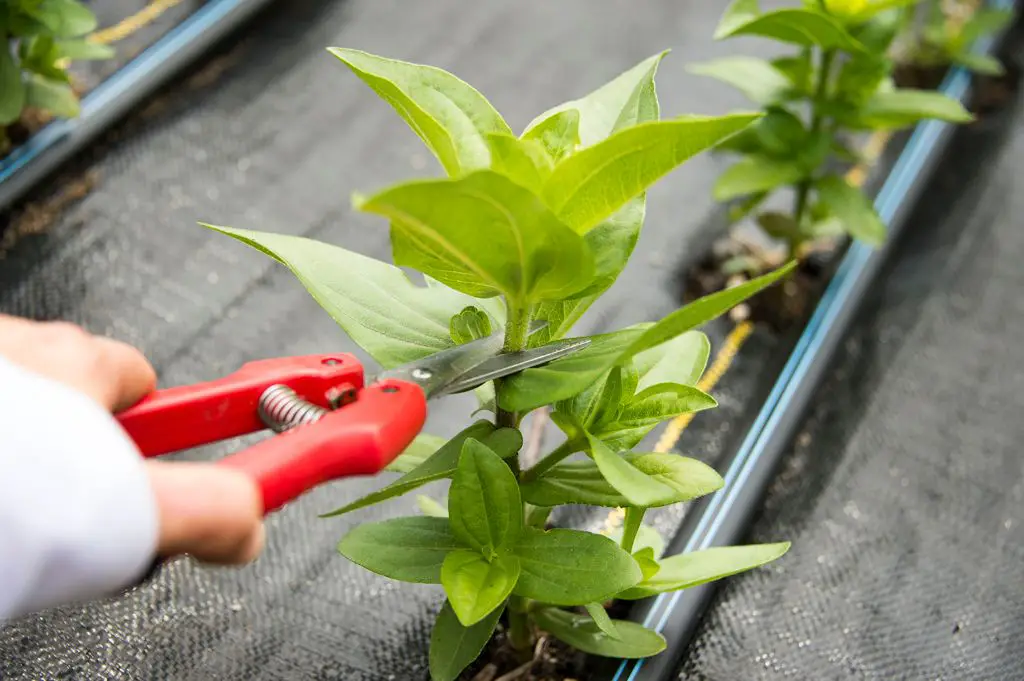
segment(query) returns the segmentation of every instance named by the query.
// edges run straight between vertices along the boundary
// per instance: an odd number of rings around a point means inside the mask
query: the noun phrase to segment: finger
[[[259,490],[251,479],[240,472],[210,464],[188,463],[147,462],[149,477],[157,501],[160,526],[158,548],[159,555],[169,558],[186,553],[204,562],[219,564],[242,564],[255,560],[264,546],[263,511]]]
[[[125,343],[104,337],[95,337],[94,341],[100,353],[100,370],[104,372],[109,379],[104,385],[104,394],[101,399],[104,405],[112,411],[117,412],[132,406],[155,389],[157,379],[155,371],[143,354],[137,349]]]

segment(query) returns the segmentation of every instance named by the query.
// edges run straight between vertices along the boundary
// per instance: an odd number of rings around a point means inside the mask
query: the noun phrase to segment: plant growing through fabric
[[[851,138],[866,132],[904,128],[926,118],[961,123],[972,119],[960,103],[937,92],[895,87],[892,77],[893,64],[887,53],[902,24],[900,10],[915,0],[805,0],[801,6],[762,12],[756,0],[733,0],[716,29],[716,40],[755,35],[796,49],[772,60],[743,56],[732,56],[692,66],[691,71],[732,84],[763,109],[762,119],[718,146],[721,150],[739,155],[741,159],[722,173],[713,189],[715,200],[732,203],[731,218],[736,221],[754,213],[758,224],[769,236],[786,244],[789,258],[800,258],[808,244],[822,237],[846,235],[875,246],[883,242],[886,230],[868,197],[842,177],[843,165],[858,158],[850,146]],[[790,189],[794,196],[791,210],[760,210],[774,192]],[[740,271],[757,273],[763,265],[746,259],[740,263],[725,263]]]
[[[476,389],[481,417],[448,442],[424,435],[390,467],[403,475],[385,487],[327,515],[338,516],[406,494],[436,480],[451,480],[446,505],[420,496],[421,515],[359,525],[342,539],[338,550],[350,560],[380,575],[405,582],[441,585],[447,596],[431,638],[430,671],[436,681],[452,681],[479,656],[503,618],[508,643],[528,659],[541,631],[592,655],[636,659],[660,653],[666,645],[660,634],[630,621],[612,621],[603,604],[614,599],[637,599],[694,586],[763,565],[786,553],[788,543],[727,547],[664,558],[649,541],[638,541],[646,509],[689,501],[719,489],[724,482],[712,468],[691,457],[635,450],[654,427],[673,416],[713,408],[716,400],[695,387],[708,359],[709,342],[696,328],[785,276],[791,265],[724,292],[702,298],[660,320],[593,336],[584,351]],[[394,262],[424,274],[425,286],[417,285],[399,268],[329,244],[293,236],[213,227],[269,255],[290,269],[351,338],[386,368],[422,357],[503,329],[507,352],[567,337],[578,320],[615,281],[635,248],[644,219],[646,189],[685,161],[747,129],[761,114],[661,119],[654,77],[664,53],[652,56],[588,95],[544,112],[517,135],[481,93],[446,71],[344,48],[331,52],[396,110],[436,157],[446,177],[413,180],[353,198],[355,207],[388,220]],[[547,528],[551,509],[569,503],[626,509],[621,539],[580,530]],[[522,418],[549,405],[565,440],[530,467],[520,460]],[[527,330],[540,319],[547,325],[532,335]]]
[[[896,59],[902,64],[924,69],[939,69],[956,65],[982,75],[998,76],[1003,74],[1004,68],[1000,61],[992,55],[974,53],[971,46],[979,39],[1004,30],[1013,18],[1013,10],[979,6],[978,2],[966,2],[962,0],[927,0],[904,12],[903,30],[897,43]]]

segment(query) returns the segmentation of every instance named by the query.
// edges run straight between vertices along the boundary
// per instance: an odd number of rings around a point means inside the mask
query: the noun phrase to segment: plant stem
[[[535,480],[563,460],[574,453],[581,450],[579,443],[572,440],[567,440],[536,464],[521,475],[521,481],[526,482]]]
[[[647,509],[638,507],[627,507],[623,525],[623,534],[621,542],[621,548],[628,552],[632,553],[635,541]]]
[[[533,633],[528,612],[527,601],[522,597],[513,595],[509,598],[507,611],[509,625],[508,640],[512,648],[524,656],[531,654],[534,641]],[[532,314],[531,308],[523,309],[509,304],[506,324],[504,352],[517,352],[526,348]],[[496,406],[496,417],[495,422],[498,427],[518,428],[519,422],[519,414]],[[507,460],[513,472],[518,478],[520,474],[519,454]],[[496,396],[500,390],[500,380],[495,382]]]
[[[533,635],[525,599],[514,595],[510,597],[507,610],[509,623],[508,640],[511,647],[523,656],[531,654],[534,642]]]
[[[822,103],[826,96],[835,55],[835,51],[830,49],[823,51],[811,105],[811,115],[810,136],[812,137],[820,131],[824,121]],[[812,182],[812,178],[807,178],[798,185],[794,209],[794,218],[798,233],[802,230],[802,224]],[[789,250],[787,260],[795,258],[803,241],[798,235],[789,240]]]

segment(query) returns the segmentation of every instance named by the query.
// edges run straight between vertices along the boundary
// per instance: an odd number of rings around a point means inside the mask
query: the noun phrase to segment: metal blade
[[[392,379],[415,383],[423,389],[428,399],[442,395],[468,391],[486,382],[546,363],[573,353],[589,345],[589,339],[561,341],[521,352],[500,354],[504,339],[503,331],[490,336],[445,350],[418,361],[380,373],[372,381]],[[543,321],[531,323],[530,334],[534,333],[548,325]]]
[[[388,379],[393,379],[416,383],[423,389],[428,399],[441,394],[447,394],[449,386],[457,381],[461,381],[472,369],[493,358],[501,351],[504,341],[504,331],[498,331],[490,336],[450,348],[418,361],[406,364],[378,374],[372,382]],[[542,320],[531,323],[529,331],[531,335],[547,326],[547,322]]]
[[[442,390],[439,394],[453,394],[471,390],[489,381],[542,365],[577,352],[590,344],[590,339],[576,339],[578,340],[558,341],[536,348],[520,352],[500,354],[491,358],[468,372]]]

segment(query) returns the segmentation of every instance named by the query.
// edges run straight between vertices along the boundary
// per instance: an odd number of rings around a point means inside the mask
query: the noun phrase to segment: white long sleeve
[[[156,503],[138,451],[111,416],[89,398],[54,381],[28,372],[0,357],[0,621],[58,605],[105,596],[129,585],[141,576],[155,555],[158,528]]]

